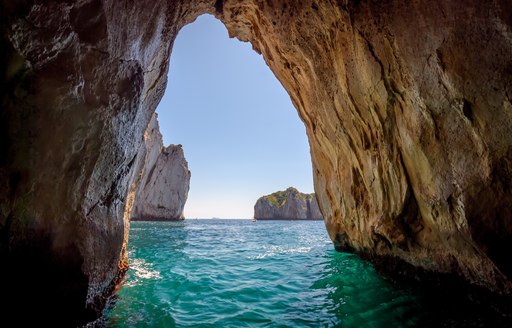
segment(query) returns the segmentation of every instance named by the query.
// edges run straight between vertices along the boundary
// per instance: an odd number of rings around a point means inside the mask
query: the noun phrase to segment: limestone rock
[[[165,89],[170,47],[178,29],[195,16],[179,15],[181,5],[166,1],[144,2],[87,0],[70,2],[49,0],[42,3],[0,1],[0,8],[0,136],[0,256],[0,289],[7,304],[2,311],[6,323],[18,308],[32,308],[31,315],[14,318],[20,325],[79,326],[98,317],[127,268],[126,246],[129,228],[129,218],[145,156],[141,152],[144,132]]]
[[[512,266],[508,250],[512,249],[512,16],[511,1],[451,0],[331,0],[319,1],[261,0],[227,1],[217,0],[163,1],[89,0],[36,2],[30,1],[0,1],[0,188],[0,289],[12,308],[25,307],[37,311],[23,319],[57,324],[55,317],[72,327],[98,316],[125,270],[129,220],[145,156],[138,156],[144,132],[165,89],[170,52],[178,30],[201,14],[212,13],[226,25],[231,36],[251,42],[288,92],[305,125],[311,149],[316,193],[329,234],[337,249],[356,251],[373,259],[390,258],[420,269],[448,274],[499,293],[512,294]],[[6,307],[4,313],[17,313]]]
[[[508,1],[484,2],[475,0],[461,1],[381,1],[324,1],[290,2],[274,1],[224,2],[217,15],[228,27],[230,35],[252,43],[287,90],[305,124],[311,148],[316,195],[330,236],[338,250],[352,251],[374,260],[393,259],[387,263],[409,263],[411,268],[455,275],[464,280],[500,293],[512,294],[512,267],[507,250],[512,249],[512,135],[510,131],[512,124],[512,61],[512,3]]]
[[[170,145],[166,148],[163,147],[162,137],[160,133],[156,112],[155,113],[145,133],[145,147],[148,151],[146,157],[141,179],[135,195],[135,199],[131,215],[131,220],[180,220],[184,219],[183,211],[189,191],[190,174],[183,150],[181,145]]]
[[[316,220],[321,220],[322,218],[316,199],[315,194],[305,194],[290,186],[286,191],[279,191],[269,195],[264,196],[258,199],[254,207],[254,218],[259,220],[272,219],[295,220],[303,220],[307,219]]]

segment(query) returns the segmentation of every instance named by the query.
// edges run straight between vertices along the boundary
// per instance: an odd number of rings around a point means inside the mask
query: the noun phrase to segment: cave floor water
[[[106,327],[418,327],[435,326],[464,327],[487,327],[485,320],[461,315],[460,311],[452,317],[438,319],[439,314],[425,303],[422,291],[416,287],[399,285],[377,274],[372,265],[354,255],[334,251],[322,221],[274,221],[228,220],[189,220],[181,222],[132,222],[129,249],[130,266],[125,283],[119,290],[104,317]]]

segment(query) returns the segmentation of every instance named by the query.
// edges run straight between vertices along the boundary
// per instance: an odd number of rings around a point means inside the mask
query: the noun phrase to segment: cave
[[[79,325],[98,317],[127,268],[125,249],[128,238],[128,219],[143,162],[144,145],[141,137],[165,89],[170,55],[178,30],[202,14],[212,14],[225,24],[231,37],[250,42],[288,92],[305,126],[311,149],[315,189],[329,234],[337,250],[351,251],[390,268],[404,268],[404,275],[415,276],[415,270],[443,274],[497,294],[511,295],[512,269],[507,259],[512,243],[512,194],[510,188],[512,176],[512,33],[511,1],[431,1],[365,0],[361,1],[211,0],[137,2],[100,0],[62,1],[40,1],[1,2],[0,170],[0,283],[6,302],[4,318],[21,306],[34,308],[34,314],[25,320],[51,322],[58,312],[65,324]]]

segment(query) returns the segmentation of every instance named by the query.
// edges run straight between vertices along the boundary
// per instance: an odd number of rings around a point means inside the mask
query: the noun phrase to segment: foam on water
[[[142,258],[133,258],[130,262],[130,269],[133,276],[125,283],[125,287],[132,287],[138,284],[143,284],[144,280],[151,279],[160,279],[162,278],[159,272],[152,269],[152,265],[148,263]],[[129,252],[129,257],[132,258],[132,253],[134,252]]]

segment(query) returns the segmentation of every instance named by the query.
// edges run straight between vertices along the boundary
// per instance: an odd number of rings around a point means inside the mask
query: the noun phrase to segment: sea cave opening
[[[218,290],[204,295],[205,299],[218,300],[223,311],[232,311],[236,306],[230,302],[229,290],[240,284],[239,296],[244,297],[252,293],[261,306],[253,305],[248,316],[252,320],[262,320],[256,313],[258,307],[267,312],[267,297],[258,294],[257,288],[268,288],[273,293],[294,283],[301,284],[301,289],[307,289],[308,280],[295,281],[294,277],[276,283],[265,282],[264,274],[283,276],[290,267],[283,255],[302,256],[318,249],[332,248],[322,221],[275,223],[268,221],[254,224],[252,220],[256,201],[263,196],[292,187],[309,196],[313,191],[313,180],[309,147],[305,129],[288,95],[262,58],[249,44],[230,38],[224,25],[213,16],[203,15],[181,29],[173,44],[166,91],[156,111],[164,145],[181,144],[191,174],[189,194],[185,204],[184,221],[160,222],[144,218],[145,213],[137,213],[136,222],[132,221],[129,246],[130,266],[126,285],[119,291],[120,298],[109,321],[120,320],[120,312],[133,310],[132,304],[141,302],[134,294],[138,290],[152,295],[154,304],[162,309],[164,301],[155,295],[153,291],[178,282],[189,288],[177,288],[164,294],[164,298],[176,298],[177,311],[159,320],[152,321],[152,325],[174,325],[189,318],[178,314],[183,310],[195,312],[185,304],[181,304],[181,297],[196,304],[197,308],[205,312],[211,309],[195,300],[189,290],[195,280],[202,282],[197,288]],[[189,273],[192,277],[181,279],[179,272],[189,265],[185,259],[204,269],[199,274]],[[252,265],[250,279],[243,278],[245,269],[231,269],[232,265],[241,268]],[[141,181],[140,185],[159,188],[154,178]],[[304,276],[304,261],[297,261],[293,267]],[[243,322],[232,316],[227,325]],[[268,229],[276,229],[279,236],[264,233]],[[156,135],[151,124],[145,135]],[[205,324],[214,318],[198,320],[196,324]],[[151,175],[163,169],[150,167]],[[262,267],[258,267],[260,261],[272,261]],[[154,313],[146,312],[144,317],[153,317]],[[165,257],[154,256],[155,253],[165,253]],[[135,200],[135,211],[138,203],[146,199]],[[226,248],[226,252],[219,252],[218,247]],[[280,243],[275,241],[278,236],[283,237]],[[171,186],[173,193],[180,187]],[[293,300],[287,307],[298,304]],[[223,220],[194,220],[214,218]],[[202,252],[211,253],[206,258]],[[196,235],[198,229],[203,237]],[[314,266],[315,259],[309,258]]]
[[[292,186],[307,194],[313,192],[311,161],[305,129],[285,91],[260,56],[252,50],[250,44],[227,38],[225,27],[212,16],[204,15],[182,29],[175,40],[170,61],[167,89],[157,109],[159,123],[164,145],[181,144],[192,175],[183,221],[165,222],[156,221],[132,222],[129,242],[130,266],[125,283],[118,292],[117,304],[107,312],[107,323],[133,326],[143,323],[153,326],[209,325],[216,326],[264,325],[309,326],[338,324],[343,321],[350,325],[361,325],[363,320],[349,313],[362,313],[369,308],[375,308],[387,322],[397,322],[402,311],[414,311],[414,296],[393,287],[375,272],[372,265],[351,254],[339,253],[333,249],[322,220],[270,220],[251,222],[254,206],[258,198]],[[362,275],[367,282],[365,288],[357,287]],[[405,305],[397,307],[395,299],[406,300]],[[344,298],[357,298],[346,307]],[[289,199],[274,199],[278,204]]]
[[[509,326],[512,313],[510,271],[506,256],[510,237],[511,176],[509,71],[510,45],[508,8],[501,2],[447,2],[437,6],[428,1],[384,3],[377,1],[156,1],[149,6],[147,2],[86,0],[82,1],[12,2],[0,5],[1,82],[0,159],[0,280],[5,301],[4,321],[20,325],[81,326],[208,326],[342,326],[425,327],[454,326]],[[379,276],[369,263],[352,254],[335,252],[321,221],[249,221],[250,212],[235,212],[245,187],[266,180],[270,171],[272,183],[288,175],[306,177],[290,168],[280,170],[275,152],[261,153],[257,159],[248,157],[278,144],[277,154],[293,160],[284,141],[292,135],[274,135],[270,129],[285,106],[264,106],[261,94],[220,118],[224,105],[211,106],[215,97],[225,100],[254,95],[256,88],[238,92],[242,85],[205,80],[198,62],[187,71],[199,70],[184,103],[207,99],[202,113],[174,103],[158,111],[173,116],[165,143],[183,143],[185,148],[145,148],[148,123],[166,88],[170,51],[179,30],[193,28],[205,17],[188,26],[200,14],[211,13],[228,27],[230,35],[251,43],[286,89],[307,130],[311,160],[305,150],[303,165],[312,161],[315,186],[328,231],[338,250],[355,252],[399,278],[396,284]],[[193,184],[206,180],[196,165],[220,168],[209,176],[219,182],[205,195],[214,205],[187,208],[185,222],[133,222],[128,246],[129,215],[147,156],[157,161],[161,154],[172,158],[183,150],[192,166],[192,193],[200,189]],[[257,197],[292,185],[309,193],[300,183],[288,181],[250,196],[249,209]],[[208,68],[218,68],[221,59],[212,50],[199,49],[195,52],[210,55]],[[189,143],[197,136],[205,156],[197,158]],[[196,217],[245,217],[241,220],[190,220]],[[255,163],[265,174],[236,171]],[[290,204],[287,197],[266,198],[269,203]],[[173,83],[173,58],[169,87],[179,93],[180,81]],[[410,279],[419,280],[419,288],[402,285]],[[288,112],[296,121],[303,138],[303,129],[292,108]],[[217,77],[232,78],[228,69],[216,73]],[[193,113],[193,122],[175,115]],[[273,158],[267,167],[258,161],[262,158]],[[180,128],[192,134],[181,139]],[[126,274],[128,251],[132,268]],[[260,136],[254,144],[244,137]],[[262,75],[272,73],[262,64]],[[215,197],[229,200],[223,206]],[[208,82],[201,92],[198,82]],[[189,205],[199,198],[191,194]],[[224,165],[214,155],[227,159]],[[246,64],[242,72],[255,67]],[[114,307],[107,304],[118,297]]]
[[[228,37],[228,32],[222,23],[210,15],[203,15],[180,31],[174,43],[169,69],[167,89],[157,109],[158,119],[165,144],[182,144],[192,174],[188,199],[185,206],[185,217],[190,218],[252,218],[254,204],[259,197],[292,186],[305,193],[313,193],[313,181],[308,141],[305,130],[288,95],[260,55],[251,49],[251,45]]]

